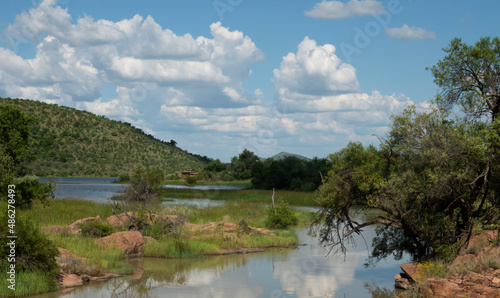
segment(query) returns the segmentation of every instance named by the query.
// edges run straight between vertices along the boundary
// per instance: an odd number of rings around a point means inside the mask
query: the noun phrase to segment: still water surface
[[[101,283],[93,283],[87,286],[74,289],[69,292],[55,292],[32,297],[42,298],[67,297],[219,297],[390,297],[394,295],[394,276],[400,272],[399,265],[406,261],[389,258],[378,263],[375,268],[366,268],[364,264],[368,255],[368,250],[375,232],[373,227],[367,227],[363,234],[364,238],[359,236],[356,240],[357,246],[351,247],[345,256],[327,255],[327,250],[318,244],[318,239],[308,236],[305,229],[297,231],[300,243],[307,244],[296,249],[271,249],[262,253],[252,254],[206,257],[198,259],[173,259],[141,258],[130,260],[135,269],[135,274]],[[104,184],[57,183],[58,187],[65,185],[58,194],[80,193],[79,198],[93,200],[106,192],[98,186],[124,187],[124,185],[106,183]],[[181,203],[192,200],[172,199],[171,204]],[[210,200],[205,201],[210,206]],[[82,185],[86,191],[82,191]],[[92,194],[92,188],[96,193]]]

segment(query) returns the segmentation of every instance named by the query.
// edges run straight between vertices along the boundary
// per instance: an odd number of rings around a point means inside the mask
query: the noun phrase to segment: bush
[[[80,225],[80,227],[82,232],[82,236],[86,237],[97,238],[108,236],[114,232],[114,227],[109,224],[104,223],[100,221],[92,221],[94,222],[90,222]]]
[[[180,235],[182,231],[182,227],[184,223],[184,219],[179,218],[176,220],[161,220],[157,221],[143,230],[142,233],[145,236],[149,236],[157,240],[162,238],[168,235],[171,235],[175,237]]]
[[[272,205],[268,207],[267,212],[268,217],[267,218],[266,224],[269,228],[276,229],[286,229],[290,227],[296,226],[298,223],[298,218],[288,204],[282,201],[277,205]]]
[[[189,177],[185,178],[186,183],[190,185],[193,185],[197,184],[197,178],[194,176]]]
[[[39,178],[35,176],[26,176],[18,178],[14,178],[11,176],[7,176],[4,180],[0,187],[6,190],[8,185],[15,185],[14,194],[15,204],[13,205],[17,208],[21,208],[26,209],[30,208],[33,201],[38,200],[42,202],[42,203],[46,203],[48,198],[53,198],[54,185],[52,182],[48,183],[44,183],[40,182]],[[10,198],[4,195],[4,201]]]
[[[52,281],[52,289],[57,289],[57,275],[59,271],[59,267],[54,257],[59,253],[56,247],[41,231],[39,227],[35,225],[26,217],[16,212],[14,232],[19,237],[15,239],[15,258],[16,272],[31,272],[40,270],[46,273],[47,278]],[[10,265],[8,258],[11,248],[5,244],[0,246],[0,267],[2,271]],[[9,231],[13,226],[9,227],[7,212],[5,214],[0,221],[0,239],[7,239],[7,236],[13,235]]]

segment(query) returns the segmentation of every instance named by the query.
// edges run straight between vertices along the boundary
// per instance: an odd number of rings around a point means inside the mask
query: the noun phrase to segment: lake
[[[399,265],[409,260],[396,260],[389,258],[380,262],[373,268],[366,268],[364,264],[368,256],[371,240],[375,234],[374,227],[366,227],[362,236],[356,236],[357,247],[351,247],[345,256],[327,255],[327,250],[318,243],[317,239],[307,235],[306,229],[297,230],[300,243],[307,245],[293,249],[270,249],[262,253],[237,255],[204,257],[199,259],[173,259],[141,258],[129,260],[136,270],[135,274],[101,283],[93,283],[84,287],[77,288],[68,293],[56,292],[33,296],[39,298],[66,297],[243,297],[394,297],[394,276],[400,272]],[[64,186],[59,193],[80,193],[79,198],[92,200],[112,189],[104,190],[98,186],[124,187],[124,185],[105,183],[69,183],[65,182],[57,182],[57,187]],[[192,200],[172,198],[171,204],[181,204]],[[206,199],[198,200],[202,207],[217,202]]]
[[[54,193],[55,199],[66,198],[75,198],[89,200],[104,204],[110,198],[126,188],[129,184],[111,183],[117,180],[119,178],[40,178],[40,181],[47,182],[52,179],[56,186]],[[198,190],[201,192],[208,190],[232,190],[243,189],[239,187],[216,185],[184,186],[178,185],[164,185],[165,188],[184,189],[191,189]],[[184,204],[202,206],[206,207],[210,206],[223,204],[223,201],[218,201],[199,199],[193,200],[185,200]],[[171,200],[178,204],[179,199],[171,198]],[[172,202],[164,202],[164,205],[172,205]]]

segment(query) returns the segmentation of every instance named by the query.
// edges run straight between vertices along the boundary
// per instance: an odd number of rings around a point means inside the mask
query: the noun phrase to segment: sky
[[[343,148],[351,141],[378,145],[378,138],[387,134],[391,115],[399,113],[410,104],[424,109],[439,91],[426,67],[431,67],[444,57],[443,50],[455,36],[472,45],[484,36],[499,36],[500,20],[497,15],[500,5],[498,0],[383,0],[310,1],[306,0],[204,0],[174,1],[146,0],[142,1],[114,0],[19,0],[0,2],[0,97],[23,98],[72,107],[129,123],[162,140],[175,140],[180,148],[226,162],[246,148],[265,158],[283,151],[314,157],[324,157]]]

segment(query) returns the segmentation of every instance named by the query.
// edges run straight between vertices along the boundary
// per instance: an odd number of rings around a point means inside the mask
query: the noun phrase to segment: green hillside
[[[269,158],[279,161],[282,160],[288,157],[293,157],[297,158],[301,160],[308,161],[312,160],[304,156],[296,154],[285,152],[281,152]]]
[[[208,158],[191,154],[177,147],[175,143],[161,141],[126,122],[111,120],[103,116],[98,116],[92,113],[54,104],[48,104],[37,101],[20,99],[0,98],[0,105],[9,104],[19,107],[28,116],[33,116],[38,119],[38,123],[32,127],[32,136],[38,143],[37,147],[32,149],[36,156],[34,162],[30,165],[29,170],[32,174],[40,176],[74,177],[79,176],[116,176],[123,173],[129,173],[138,165],[145,167],[158,167],[166,174],[174,173],[186,170],[200,170],[209,162]]]

